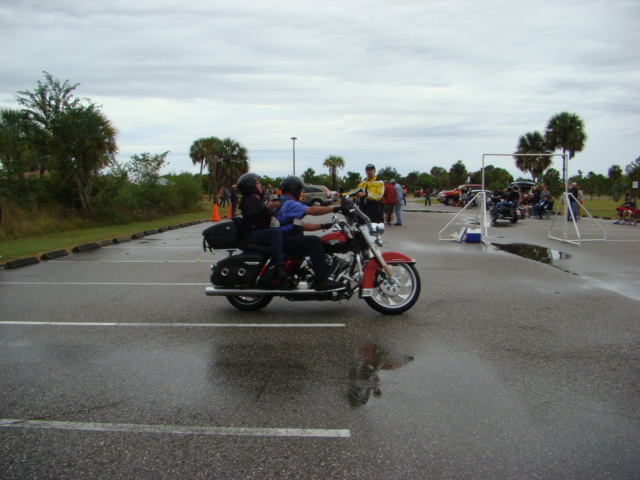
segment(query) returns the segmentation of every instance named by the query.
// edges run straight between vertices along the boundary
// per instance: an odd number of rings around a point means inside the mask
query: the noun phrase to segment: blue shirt
[[[294,200],[290,197],[284,195],[281,199],[282,204],[275,216],[280,224],[280,230],[284,233],[292,232],[295,225],[293,220],[301,220],[305,215],[306,211],[309,207],[298,201]],[[300,224],[302,222],[296,222],[296,224]]]
[[[397,196],[397,202],[399,205],[404,197],[404,193],[401,185],[397,183],[395,184],[395,188]]]

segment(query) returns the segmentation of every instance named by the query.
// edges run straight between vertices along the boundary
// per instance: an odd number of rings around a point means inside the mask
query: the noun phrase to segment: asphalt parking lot
[[[356,297],[344,302],[290,302],[277,298],[260,312],[239,312],[222,297],[205,297],[210,264],[225,254],[203,252],[200,233],[208,224],[190,226],[47,261],[28,267],[0,272],[0,479],[67,478],[369,479],[636,479],[640,470],[640,227],[612,225],[611,221],[578,222],[582,238],[606,232],[606,241],[585,241],[579,246],[548,238],[552,220],[531,219],[489,228],[488,244],[439,241],[439,233],[458,211],[410,204],[403,216],[404,226],[387,228],[384,249],[401,251],[415,258],[422,281],[422,295],[411,311],[396,317],[381,316]],[[536,246],[548,253],[526,258],[532,247],[510,253],[492,244]],[[453,222],[452,232],[468,222],[474,211]]]

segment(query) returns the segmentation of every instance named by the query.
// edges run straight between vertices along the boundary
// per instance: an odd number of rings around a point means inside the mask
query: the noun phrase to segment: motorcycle
[[[421,281],[413,259],[402,253],[381,251],[384,224],[372,223],[368,217],[358,209],[350,198],[343,197],[341,201],[344,219],[332,216],[331,227],[320,235],[329,269],[329,280],[342,283],[342,287],[327,291],[316,291],[310,287],[315,279],[308,258],[285,257],[285,268],[289,281],[282,283],[275,277],[275,268],[270,247],[244,243],[238,237],[240,218],[211,227],[204,231],[203,248],[208,249],[227,249],[229,255],[212,266],[211,285],[205,289],[208,296],[224,296],[234,307],[244,311],[256,311],[265,307],[277,296],[292,301],[305,301],[310,300],[331,301],[348,300],[357,292],[373,309],[384,314],[395,315],[408,311],[416,302],[420,293]]]
[[[524,208],[519,205],[515,205],[510,202],[503,204],[502,209],[500,213],[496,213],[496,205],[494,205],[490,208],[490,212],[491,220],[494,224],[497,220],[508,220],[512,223],[517,223],[518,220],[526,218],[526,214]]]

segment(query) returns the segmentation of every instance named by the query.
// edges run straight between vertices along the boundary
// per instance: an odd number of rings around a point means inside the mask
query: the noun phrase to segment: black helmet
[[[304,183],[300,177],[294,176],[289,176],[282,180],[280,187],[283,194],[290,193],[297,200],[299,199],[304,187]]]
[[[238,189],[242,195],[260,194],[256,186],[256,183],[259,182],[259,176],[254,173],[246,173],[239,178],[237,184]]]

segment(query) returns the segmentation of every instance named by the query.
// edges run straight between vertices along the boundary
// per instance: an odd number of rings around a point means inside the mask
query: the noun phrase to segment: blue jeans
[[[399,201],[395,206],[396,224],[397,225],[402,225],[401,210],[402,205]]]
[[[252,243],[265,246],[271,246],[276,266],[284,266],[284,259],[283,236],[281,230],[278,228],[266,228],[253,231],[245,238],[245,243]]]
[[[498,215],[501,213],[504,206],[505,205],[511,205],[511,202],[503,201],[501,201],[496,204],[494,208],[494,215]]]
[[[328,277],[329,269],[325,257],[324,247],[319,237],[312,235],[307,235],[285,234],[283,238],[286,251],[288,255],[299,257],[308,255],[311,261],[316,281],[323,281]]]

